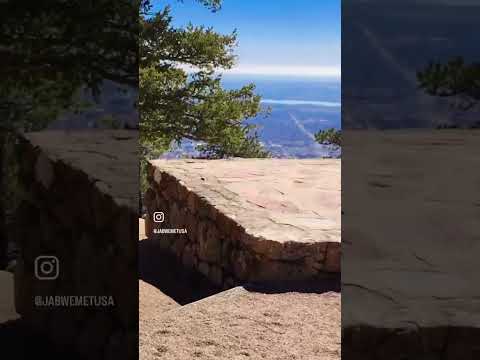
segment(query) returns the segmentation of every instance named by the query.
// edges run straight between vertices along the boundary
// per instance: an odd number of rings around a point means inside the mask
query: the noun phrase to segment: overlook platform
[[[163,247],[172,251],[188,265],[197,269],[217,284],[228,288],[244,282],[302,280],[321,277],[326,273],[340,273],[340,160],[328,159],[302,160],[270,159],[235,159],[231,160],[152,160],[149,172],[150,188],[145,197],[147,210],[146,233],[149,238],[154,239]],[[186,229],[184,234],[165,234],[162,229]],[[156,212],[164,213],[164,221],[160,223],[152,220]]]
[[[327,159],[307,160],[291,160],[277,159],[262,160],[236,159],[211,161],[205,160],[166,161],[158,160],[151,162],[154,166],[176,178],[188,188],[207,200],[225,214],[231,216],[251,234],[258,237],[285,243],[291,241],[305,243],[340,242],[340,160]]]

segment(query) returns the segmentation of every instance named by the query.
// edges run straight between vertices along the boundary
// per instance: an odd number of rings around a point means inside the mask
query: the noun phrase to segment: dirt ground
[[[334,360],[340,359],[341,332],[340,293],[330,292],[321,294],[292,292],[271,294],[254,292],[238,287],[167,312],[150,323],[150,329],[144,329],[140,338],[140,360],[165,359],[201,359],[205,360],[224,359],[315,360]],[[142,316],[149,316],[147,311]]]

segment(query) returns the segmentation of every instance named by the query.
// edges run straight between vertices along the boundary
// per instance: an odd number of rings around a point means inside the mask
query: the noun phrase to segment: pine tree
[[[0,127],[6,129],[38,130],[44,128],[63,111],[70,111],[78,106],[78,90],[83,89],[98,97],[103,80],[109,80],[119,84],[135,87],[138,85],[138,10],[142,0],[103,0],[93,1],[72,0],[68,1],[62,0],[41,1],[13,0],[0,3],[0,22],[2,26],[0,34],[0,77],[2,81],[0,85]]]
[[[420,87],[428,94],[441,97],[450,98],[455,100],[452,104],[455,108],[466,111],[478,105],[480,98],[480,63],[467,64],[462,57],[456,57],[444,64],[436,62],[431,62],[424,70],[417,73],[417,79]]]
[[[140,22],[140,82],[139,109],[141,116],[141,142],[144,155],[149,156],[155,149],[157,153],[169,148],[170,144],[188,139],[204,143],[198,148],[207,156],[213,158],[232,157],[264,157],[268,155],[259,142],[254,126],[245,123],[246,119],[256,116],[260,111],[260,97],[254,93],[255,86],[250,84],[236,90],[227,90],[222,87],[219,70],[231,68],[235,62],[234,50],[237,40],[236,30],[226,35],[215,32],[212,28],[190,25],[184,28],[175,28],[172,24],[171,8],[167,7],[155,13],[150,13],[152,7],[149,1],[143,1]],[[198,0],[212,11],[220,10],[221,0]]]
[[[321,144],[332,144],[340,146],[342,145],[342,141],[341,130],[337,130],[333,128],[329,128],[331,129],[322,130],[315,134],[315,137],[317,141]]]

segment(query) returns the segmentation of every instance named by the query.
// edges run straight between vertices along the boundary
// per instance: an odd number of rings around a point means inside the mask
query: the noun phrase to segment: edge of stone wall
[[[339,242],[303,243],[288,242],[282,243],[255,236],[247,229],[238,224],[232,216],[223,212],[206,198],[198,195],[182,181],[150,163],[147,170],[147,177],[150,187],[145,194],[144,201],[147,209],[146,232],[148,238],[158,242],[159,246],[175,254],[187,267],[196,269],[210,279],[214,284],[228,288],[247,282],[278,281],[293,281],[322,278],[329,274],[340,272],[340,258],[341,246]],[[160,227],[152,221],[153,214],[158,211],[165,212],[165,222],[160,226],[187,230],[187,234],[155,234],[156,229]]]

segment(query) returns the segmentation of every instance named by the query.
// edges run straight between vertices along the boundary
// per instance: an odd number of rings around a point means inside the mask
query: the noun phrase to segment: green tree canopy
[[[342,145],[342,141],[341,130],[337,130],[333,128],[329,128],[329,129],[319,131],[315,136],[316,140],[321,144],[332,144],[340,146]]]
[[[100,0],[96,1],[68,0],[33,1],[25,0],[7,0],[0,3],[0,21],[2,28],[0,35],[0,76],[2,80],[0,87],[0,104],[1,126],[10,129],[22,128],[28,130],[44,128],[60,112],[76,104],[76,96],[81,88],[89,90],[98,97],[102,81],[107,80],[137,88],[138,80],[138,10],[141,0]]]
[[[469,110],[476,106],[480,99],[480,63],[467,64],[462,57],[457,57],[444,64],[436,62],[432,62],[422,71],[418,72],[417,77],[419,83],[419,87],[425,90],[428,94],[441,97],[451,98],[455,100],[452,105],[456,108],[463,110]]]
[[[234,48],[237,42],[236,31],[225,35],[217,33],[211,28],[190,24],[184,28],[177,28],[172,25],[171,9],[167,7],[155,13],[151,13],[150,1],[143,1],[140,23],[140,83],[139,106],[141,117],[141,141],[144,153],[148,155],[149,149],[158,148],[167,149],[172,142],[180,142],[183,138],[205,143],[198,148],[210,157],[226,157],[230,156],[249,157],[262,157],[267,156],[259,142],[253,126],[245,124],[245,120],[258,114],[260,110],[260,97],[254,93],[254,85],[250,84],[236,90],[227,90],[223,88],[218,70],[229,69],[235,64]],[[221,0],[198,0],[213,11],[220,10]]]

